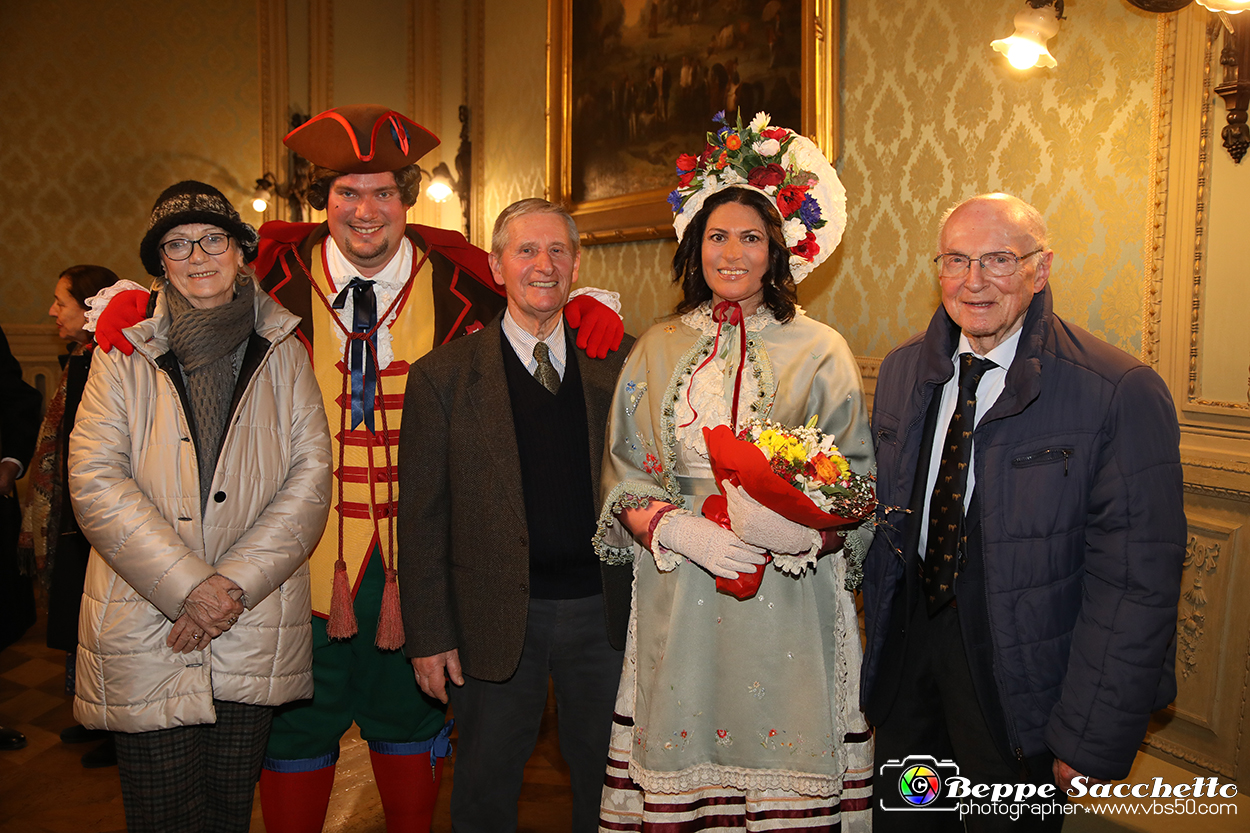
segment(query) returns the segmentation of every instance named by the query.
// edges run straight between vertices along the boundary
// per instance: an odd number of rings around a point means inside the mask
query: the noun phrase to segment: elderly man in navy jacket
[[[881,366],[873,413],[879,495],[885,514],[865,566],[865,606],[868,641],[862,676],[862,706],[877,729],[877,766],[920,754],[953,761],[972,783],[1030,784],[1060,800],[1074,778],[1117,779],[1126,777],[1151,715],[1175,697],[1175,625],[1186,530],[1177,420],[1170,393],[1154,370],[1055,315],[1048,283],[1052,258],[1041,214],[1013,196],[990,194],[969,199],[952,210],[943,221],[938,258],[942,302],[927,330],[892,351]],[[897,779],[878,779],[877,831],[963,829],[955,813],[886,812]],[[969,816],[969,829],[1058,829],[1063,813],[1043,816],[1026,808],[1023,816]]]

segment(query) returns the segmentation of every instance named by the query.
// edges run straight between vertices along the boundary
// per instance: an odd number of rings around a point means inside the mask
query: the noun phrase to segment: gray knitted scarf
[[[166,292],[170,314],[169,338],[172,350],[182,369],[195,427],[194,440],[198,459],[201,511],[205,509],[228,418],[242,355],[254,327],[254,282],[250,280],[237,288],[234,300],[209,310],[196,308],[168,282]]]

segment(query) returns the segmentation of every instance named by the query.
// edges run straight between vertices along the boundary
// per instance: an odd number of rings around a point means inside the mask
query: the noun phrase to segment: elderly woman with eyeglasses
[[[159,278],[153,316],[124,331],[135,351],[96,354],[70,442],[69,480],[74,509],[93,548],[87,570],[80,621],[75,717],[87,727],[114,731],[129,831],[246,831],[274,706],[312,696],[309,577],[306,561],[327,519],[331,460],[326,416],[308,355],[294,333],[298,319],[258,290],[246,263],[257,255],[258,236],[217,189],[190,180],[170,187],[157,199],[139,252],[146,270]]]

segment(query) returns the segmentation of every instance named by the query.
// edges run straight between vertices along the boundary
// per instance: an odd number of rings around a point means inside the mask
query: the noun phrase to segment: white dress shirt
[[[966,336],[961,332],[956,351],[950,358],[954,371],[952,378],[943,386],[928,469],[918,550],[922,561],[926,552],[929,526],[929,508],[937,478],[945,437],[957,403],[959,380],[958,356],[963,353],[971,353],[975,356],[993,361],[997,366],[985,372],[978,384],[974,428],[997,400],[1004,390],[1007,371],[1014,359],[1022,332],[1021,328],[982,357],[973,350]],[[975,487],[975,470],[974,465],[976,449],[974,440],[968,467],[968,474],[963,500],[966,513]]]
[[[415,248],[405,236],[397,253],[376,275],[364,279],[374,281],[374,291],[378,316],[383,316],[402,290],[411,273]],[[334,288],[329,298],[331,302],[356,277],[363,277],[358,268],[348,260],[331,237],[327,237],[324,243],[328,275]],[[393,359],[392,339],[389,328],[397,316],[392,312],[377,331],[378,370],[387,368]],[[335,311],[349,333],[353,328],[354,302],[354,293],[348,293],[343,309]],[[334,328],[342,351],[346,350],[347,338],[344,331]]]
[[[535,375],[538,365],[533,355],[533,350],[539,339],[520,326],[511,315],[510,308],[504,312],[501,322],[501,326],[508,341],[526,369],[531,375]],[[567,358],[567,351],[564,333],[565,323],[561,314],[558,324],[544,341],[548,345],[551,362],[562,382],[564,376]]]

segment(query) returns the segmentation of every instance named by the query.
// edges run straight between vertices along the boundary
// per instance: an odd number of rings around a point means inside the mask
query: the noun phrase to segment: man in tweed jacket
[[[574,830],[596,830],[599,798],[629,608],[630,568],[600,565],[592,548],[604,433],[616,380],[627,349],[596,361],[574,346],[563,324],[562,310],[579,268],[578,234],[570,215],[541,199],[509,205],[496,221],[490,263],[493,279],[508,292],[507,311],[484,329],[434,350],[411,367],[405,396],[400,457],[399,568],[406,635],[405,652],[412,658],[419,686],[429,695],[451,703],[460,729],[451,813],[456,831],[514,831],[523,767],[534,747],[551,677],[558,697],[561,750],[572,772]]]

